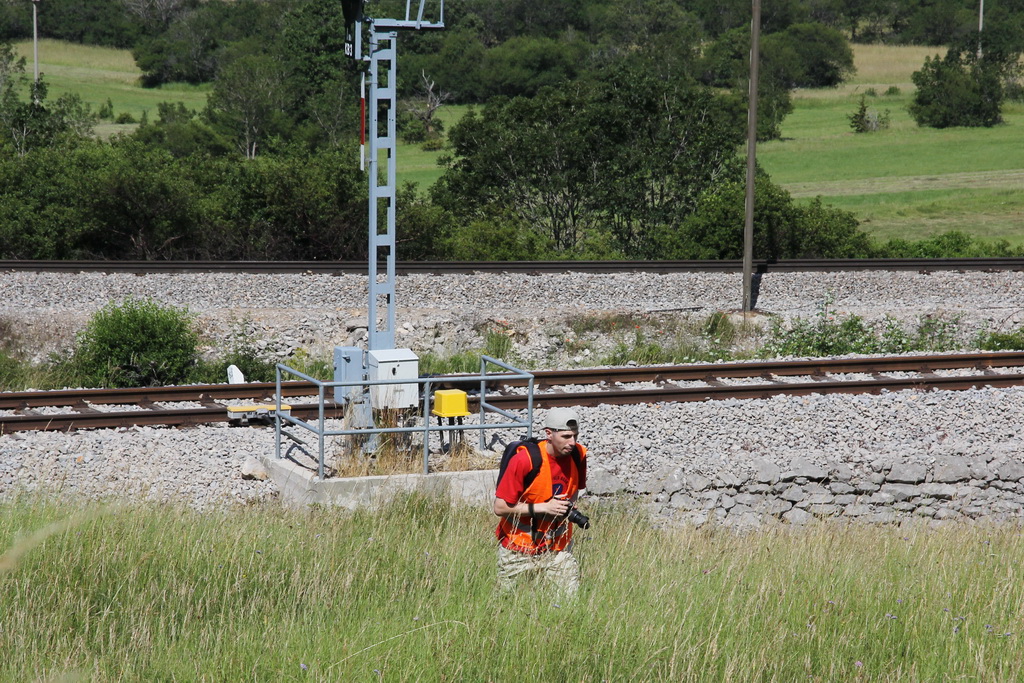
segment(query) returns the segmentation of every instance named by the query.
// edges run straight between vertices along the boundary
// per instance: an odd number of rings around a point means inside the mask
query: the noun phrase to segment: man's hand
[[[561,517],[567,514],[571,506],[570,501],[558,498],[554,498],[544,503],[534,504],[534,508],[535,512],[541,513],[551,517]]]

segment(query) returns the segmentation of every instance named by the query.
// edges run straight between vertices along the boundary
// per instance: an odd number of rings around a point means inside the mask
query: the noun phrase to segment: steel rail
[[[961,390],[986,386],[1002,387],[1024,385],[1024,374],[995,373],[993,367],[1024,367],[1024,352],[992,352],[925,356],[876,357],[754,363],[731,363],[635,368],[597,368],[535,373],[539,387],[654,382],[657,388],[634,389],[613,387],[602,391],[535,393],[535,405],[542,407],[579,405],[618,404],[764,398],[781,394],[876,393],[909,389]],[[0,416],[0,433],[27,430],[57,430],[145,425],[179,426],[227,421],[226,407],[214,401],[270,398],[276,387],[271,383],[235,385],[203,385],[104,390],[98,389],[0,393],[0,409],[22,412],[18,415]],[[499,392],[488,396],[488,402],[506,409],[526,408],[526,398],[520,394],[500,392],[518,385],[518,380],[498,378],[493,385]],[[291,382],[282,385],[282,393],[289,398],[316,395],[313,383]],[[318,404],[290,402],[293,414],[312,419],[316,414]],[[935,370],[982,369],[982,375],[944,377],[935,375]],[[78,412],[46,415],[37,413],[33,408],[69,406]],[[99,411],[91,405],[130,405],[139,405],[145,409]],[[765,380],[756,384],[727,385],[720,379],[755,378]],[[871,374],[871,380],[836,380],[833,374]],[[161,407],[158,403],[200,402],[203,408]],[[914,372],[915,377],[897,378],[885,376],[884,372]],[[777,377],[813,377],[812,382],[786,382]],[[674,381],[701,381],[706,386],[678,387]],[[327,406],[329,416],[338,416],[342,409],[332,403]],[[433,383],[443,388],[443,376]]]
[[[539,386],[589,385],[614,382],[705,381],[710,378],[743,378],[779,376],[825,376],[831,374],[902,372],[931,372],[936,370],[1024,366],[1024,351],[994,352],[913,356],[894,356],[761,362],[757,363],[717,363],[636,367],[582,368],[573,370],[541,371],[533,373]],[[96,403],[108,405],[237,400],[266,400],[272,397],[276,388],[275,383],[254,383],[243,384],[195,385],[110,389],[78,389],[32,392],[0,392],[0,409],[11,410]],[[302,381],[282,382],[282,397],[312,396],[318,393],[314,384]],[[526,385],[526,380],[505,378],[497,373],[491,387],[517,387]],[[438,376],[433,383],[440,388],[445,388],[444,376]]]
[[[779,395],[800,396],[815,394],[875,394],[913,389],[920,391],[934,389],[948,391],[976,389],[987,387],[1002,388],[1024,385],[1024,374],[991,374],[957,377],[941,377],[889,378],[865,380],[823,381],[804,383],[772,382],[761,384],[735,385],[719,385],[700,387],[680,387],[662,386],[655,389],[639,389],[562,393],[534,394],[535,407],[618,405],[664,402],[682,402],[735,399],[763,399]],[[488,403],[507,409],[525,408],[525,397],[507,395],[488,397]]]
[[[254,399],[259,400],[271,399],[276,390],[276,383],[253,383],[242,384],[164,386],[156,387],[103,389],[77,389],[31,392],[10,392],[0,393],[0,409],[12,410],[41,407],[70,406],[83,403],[95,403],[107,405],[134,404],[149,404],[175,402],[195,402]],[[312,383],[295,381],[282,383],[282,397],[316,395],[316,389]]]
[[[991,352],[918,356],[875,356],[839,359],[818,359],[785,361],[717,363],[636,367],[584,368],[574,370],[542,371],[534,373],[537,386],[584,385],[617,382],[704,381],[709,378],[745,378],[779,376],[825,376],[832,374],[903,372],[925,373],[940,370],[963,369],[983,369],[997,367],[1024,367],[1024,351]],[[505,386],[526,386],[526,380],[509,379],[500,381]]]
[[[168,426],[179,427],[224,422],[228,421],[225,406],[208,406],[201,408],[167,408],[126,411],[91,411],[69,414],[54,414],[48,415],[32,414],[0,417],[0,434],[18,431],[66,431],[82,429],[114,428],[136,426]],[[291,414],[306,420],[318,419],[318,404],[307,404],[291,405]],[[330,405],[325,408],[325,416],[331,418],[340,417],[343,411],[341,407]]]
[[[366,274],[366,261],[71,261],[49,260],[0,260],[0,271],[133,273],[140,274],[175,273],[329,274]],[[498,273],[518,273],[537,274],[558,272],[594,273],[603,274],[641,272],[660,273],[711,272],[742,273],[742,262],[738,260],[675,260],[671,261],[575,261],[495,262],[417,261],[397,262],[396,269],[397,274]],[[929,259],[925,258],[890,259],[812,259],[754,260],[755,272],[917,271],[1024,271],[1024,257]]]
[[[1024,373],[989,374],[960,377],[923,376],[908,378],[889,378],[865,380],[848,380],[793,383],[777,381],[750,385],[714,385],[699,387],[660,386],[652,389],[619,389],[604,391],[534,394],[534,407],[619,405],[666,402],[681,402],[734,399],[762,399],[780,395],[800,396],[812,394],[874,394],[912,389],[919,391],[935,389],[949,391],[974,389],[987,387],[1000,388],[1024,385]],[[180,426],[224,422],[228,419],[223,405],[202,408],[145,410],[110,412],[90,411],[72,414],[38,415],[34,414],[0,417],[0,433],[30,430],[68,430],[84,428],[105,428],[150,425]],[[493,395],[488,397],[488,403],[507,410],[527,408],[527,397],[520,395]],[[318,415],[318,404],[291,404],[291,414],[313,420]],[[325,416],[333,418],[342,416],[345,407],[331,404],[325,407]],[[477,401],[472,399],[469,404],[475,409]]]

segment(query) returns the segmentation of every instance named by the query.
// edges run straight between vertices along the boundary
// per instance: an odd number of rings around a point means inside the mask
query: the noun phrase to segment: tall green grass
[[[494,680],[596,681],[605,680],[1019,680],[1024,673],[1018,630],[1024,590],[1016,575],[1024,556],[1017,527],[894,528],[821,524],[807,529],[771,528],[747,536],[713,528],[660,530],[628,506],[589,506],[594,528],[578,537],[583,586],[574,603],[559,602],[536,585],[509,597],[494,592],[494,518],[486,508],[452,508],[436,499],[414,495],[377,510],[352,512],[318,508],[290,512],[266,506],[205,514],[164,507],[61,506],[32,499],[0,504],[0,653],[0,680],[60,679],[107,680]]]

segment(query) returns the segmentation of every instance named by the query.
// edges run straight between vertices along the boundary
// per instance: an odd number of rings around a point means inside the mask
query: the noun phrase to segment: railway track
[[[137,274],[182,273],[331,274],[364,274],[367,270],[367,262],[305,261],[229,261],[64,261],[0,260],[0,271],[133,273]],[[707,272],[742,272],[742,262],[738,260],[717,260],[713,261],[570,261],[501,262],[398,262],[395,271],[401,275],[417,273],[542,273],[561,272],[602,273],[643,272],[664,273]],[[967,258],[963,259],[797,259],[773,261],[754,260],[754,268],[757,273],[780,272],[868,271],[1024,271],[1024,258]]]
[[[534,405],[541,407],[765,398],[781,394],[872,393],[906,390],[960,390],[1024,385],[1024,358],[1024,352],[983,353],[770,362],[581,369],[537,372]],[[236,402],[271,401],[277,387],[273,382],[248,384],[157,387],[138,389],[99,389],[0,393],[0,434],[18,431],[125,427],[137,425],[181,426],[229,421],[227,405]],[[498,374],[488,389],[487,402],[507,410],[526,409],[525,380],[502,379]],[[305,382],[284,382],[281,392],[296,416],[311,420],[319,413],[315,385]],[[329,401],[324,408],[326,417],[339,417],[343,409]],[[435,388],[445,387],[445,376],[433,378]]]

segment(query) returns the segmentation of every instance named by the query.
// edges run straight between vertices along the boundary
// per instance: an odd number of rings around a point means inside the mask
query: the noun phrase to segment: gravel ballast
[[[918,464],[926,474],[915,486],[930,485],[945,462],[964,463],[963,489],[999,490],[1004,515],[1019,516],[1024,490],[1007,463],[1021,462],[1016,432],[1024,411],[1021,389],[984,389],[961,392],[903,392],[873,396],[833,395],[675,404],[581,408],[584,441],[590,449],[598,492],[631,491],[647,495],[657,514],[692,521],[749,521],[764,511],[766,496],[798,498],[789,509],[772,515],[796,523],[804,519],[795,509],[811,517],[849,510],[877,513],[886,499],[866,488],[897,485],[901,466]],[[359,344],[365,337],[366,278],[361,276],[213,274],[164,275],[31,273],[5,273],[1,318],[33,345],[37,359],[70,347],[74,334],[100,306],[129,297],[149,297],[193,311],[214,346],[223,342],[242,324],[269,349],[285,357],[299,347],[318,353],[336,344]],[[516,351],[522,356],[546,355],[566,316],[582,313],[691,311],[700,314],[737,308],[742,293],[739,274],[639,274],[566,275],[411,275],[398,278],[397,345],[441,353],[480,345],[480,324],[497,321],[519,332]],[[154,428],[56,433],[21,433],[0,436],[0,496],[27,489],[56,489],[74,495],[179,502],[205,508],[273,499],[274,484],[240,477],[243,461],[273,452],[273,430],[209,426],[181,430]],[[760,280],[758,312],[787,319],[814,316],[827,296],[835,310],[874,320],[887,315],[908,322],[927,315],[959,318],[966,329],[1016,327],[1024,317],[1020,273],[958,273],[954,272],[769,273]],[[952,510],[945,489],[927,489],[903,500],[906,515],[936,518],[976,517],[965,503]]]

